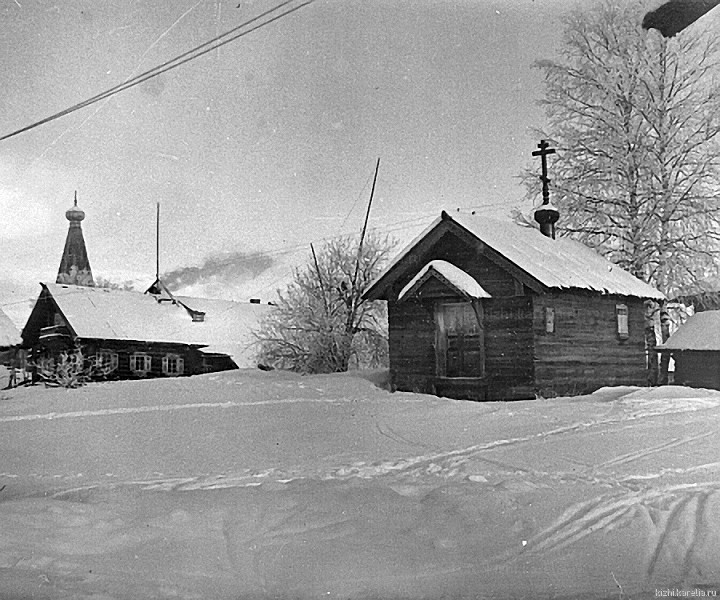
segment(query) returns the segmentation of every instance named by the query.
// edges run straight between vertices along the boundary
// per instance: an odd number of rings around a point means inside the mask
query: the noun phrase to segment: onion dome
[[[73,222],[80,222],[85,219],[85,214],[83,210],[78,207],[77,202],[77,192],[75,192],[74,204],[71,208],[66,211],[65,215],[68,221]]]

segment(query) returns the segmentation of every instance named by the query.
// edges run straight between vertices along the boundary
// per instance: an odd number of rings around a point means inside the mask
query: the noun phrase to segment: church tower
[[[86,286],[95,286],[80,223],[85,219],[85,213],[77,206],[77,192],[75,192],[74,206],[64,213],[69,222],[69,227],[64,250],[57,277],[56,283]]]

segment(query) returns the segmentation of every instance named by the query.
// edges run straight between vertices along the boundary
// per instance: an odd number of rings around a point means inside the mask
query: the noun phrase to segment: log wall
[[[516,283],[512,275],[492,261],[479,250],[470,246],[454,234],[447,232],[433,247],[431,251],[419,256],[413,255],[408,259],[413,266],[393,286],[395,299],[402,288],[416,275],[419,270],[432,260],[445,260],[455,265],[475,278],[490,295],[494,297],[514,296],[516,292]]]
[[[620,385],[646,385],[647,374],[644,333],[644,303],[642,299],[568,292],[536,295],[533,304],[533,328],[535,336],[535,356],[534,363],[536,391],[540,396],[573,395],[591,392],[603,386]],[[628,307],[628,339],[622,339],[618,334],[616,308],[619,303]],[[546,333],[546,307],[554,309],[555,333]]]
[[[421,302],[412,300],[388,303],[390,368],[391,380],[394,390],[439,394],[454,398],[495,400],[530,398],[534,397],[533,360],[533,317],[531,296],[483,300],[486,374],[482,381],[452,380],[447,378],[437,379],[435,347],[436,331],[433,300],[426,299]]]
[[[433,383],[435,378],[436,369],[435,346],[435,324],[433,304],[429,302],[420,302],[411,299],[407,301],[388,301],[389,357],[391,384],[395,390],[423,393],[434,393]]]
[[[494,298],[483,301],[485,328],[487,392],[487,400],[516,399],[534,398],[534,367],[533,312],[531,295],[522,297]]]

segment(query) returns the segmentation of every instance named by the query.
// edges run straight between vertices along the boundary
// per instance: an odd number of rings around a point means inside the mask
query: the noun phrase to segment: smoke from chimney
[[[163,274],[161,278],[167,287],[174,292],[193,285],[226,283],[232,285],[255,279],[261,274],[275,265],[275,258],[263,252],[246,253],[242,252],[227,253],[207,257],[201,266],[182,267]]]

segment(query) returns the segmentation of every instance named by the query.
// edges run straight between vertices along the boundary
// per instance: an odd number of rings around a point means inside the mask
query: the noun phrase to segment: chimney
[[[559,212],[550,202],[542,204],[534,213],[534,218],[540,225],[540,230],[542,234],[553,239],[556,237],[555,224],[559,218]]]
[[[85,286],[95,286],[80,223],[85,219],[85,213],[77,206],[77,192],[75,192],[74,205],[64,214],[69,222],[69,227],[64,249],[57,277],[55,283]]]

